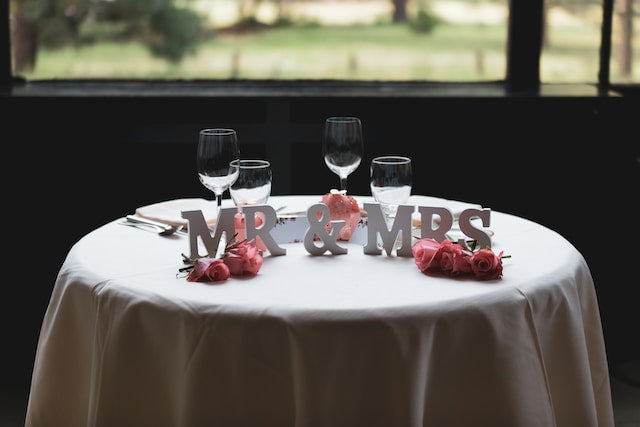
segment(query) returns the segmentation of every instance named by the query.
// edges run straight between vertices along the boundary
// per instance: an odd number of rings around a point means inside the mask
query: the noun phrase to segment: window
[[[585,1],[550,0],[545,3],[543,19],[543,36],[541,62],[541,81],[551,83],[594,82],[599,71],[599,60],[601,41],[610,43],[602,38],[611,38],[612,48],[611,60],[609,65],[612,81],[625,82],[640,82],[640,32],[633,32],[633,28],[640,28],[640,0],[616,0],[612,22],[613,28],[611,35],[602,32],[603,26],[608,27],[609,23],[603,23],[603,3],[589,0]],[[605,7],[611,7],[610,2],[605,2]],[[631,66],[635,61],[636,67]]]
[[[18,80],[54,82],[85,80],[103,82],[141,81],[182,83],[186,81],[214,83],[280,83],[280,87],[291,87],[308,82],[341,83],[348,87],[392,85],[403,93],[401,84],[439,83],[505,83],[507,90],[537,90],[540,83],[578,83],[597,84],[600,89],[637,90],[640,81],[639,0],[571,0],[557,0],[522,2],[511,0],[430,0],[407,0],[405,24],[394,23],[394,0],[319,0],[327,12],[329,5],[341,7],[338,17],[308,9],[308,2],[291,2],[298,6],[275,18],[263,2],[258,2],[260,20],[217,21],[210,16],[225,4],[229,12],[231,0],[163,0],[155,3],[173,4],[201,14],[204,10],[215,24],[216,42],[196,46],[177,61],[166,60],[167,56],[177,55],[166,41],[182,38],[154,35],[149,22],[132,27],[145,28],[147,45],[138,42],[113,19],[107,25],[95,17],[99,12],[86,13],[94,18],[76,22],[78,38],[72,47],[51,39],[38,48],[33,67],[16,67],[23,60],[16,56],[16,10],[33,2],[64,3],[57,0],[11,0],[0,7],[1,18],[8,26],[0,36],[8,41],[0,46],[3,83]],[[348,8],[369,5],[369,12],[346,25],[338,20]],[[298,31],[297,58],[274,45]],[[301,35],[330,42],[332,49],[308,48]],[[97,2],[77,1],[71,5],[99,5],[124,4],[129,0],[102,0]],[[249,36],[236,36],[243,26],[265,26]],[[180,13],[165,13],[164,22],[180,22]],[[325,24],[336,25],[326,38],[318,35]],[[430,32],[420,33],[420,22],[432,22]],[[390,47],[393,36],[401,43]],[[99,44],[103,52],[90,51]],[[209,63],[203,69],[198,62]],[[332,68],[329,62],[340,65]]]
[[[604,31],[610,0],[601,3],[596,0],[551,0],[524,5],[503,0],[322,0],[293,2],[244,0],[181,0],[147,1],[115,0],[62,2],[55,0],[14,0],[9,3],[12,53],[12,76],[32,80],[55,79],[133,79],[279,81],[320,80],[377,82],[453,82],[540,81],[544,83],[597,83],[601,64],[601,44],[611,43],[610,64],[611,80],[617,83],[640,82],[640,36],[637,11],[640,0],[617,0],[611,19],[611,35]]]
[[[85,3],[81,1],[61,3],[56,0],[25,0],[11,2],[11,11],[14,72],[31,80],[63,78],[68,79],[98,78],[239,79],[308,80],[327,79],[369,81],[383,80],[398,81],[475,81],[504,79],[508,9],[505,0],[323,0],[303,1],[211,0],[167,0],[159,2],[123,0]]]

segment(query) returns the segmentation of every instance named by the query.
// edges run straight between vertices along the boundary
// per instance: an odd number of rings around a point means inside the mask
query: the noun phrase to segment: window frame
[[[133,95],[179,87],[190,97],[195,93],[217,93],[220,89],[235,90],[239,97],[250,93],[254,96],[264,93],[293,95],[300,94],[308,95],[309,86],[320,87],[319,94],[326,95],[326,89],[334,89],[338,94],[345,90],[350,91],[349,95],[379,94],[380,89],[395,96],[416,96],[434,91],[455,96],[467,90],[469,94],[542,95],[540,77],[540,64],[544,0],[509,0],[509,10],[507,27],[506,76],[504,81],[469,83],[441,82],[364,82],[342,81],[299,81],[295,82],[203,80],[194,81],[156,80],[137,81],[133,80],[60,80],[48,81],[30,88],[32,92],[44,89],[44,94],[52,94],[51,88],[63,89],[78,85],[105,93],[126,92]],[[593,88],[599,96],[614,92],[618,94],[640,94],[640,84],[611,84],[610,77],[611,38],[614,0],[603,0],[601,35],[599,54],[599,70],[596,83],[581,85]],[[3,94],[12,95],[15,88],[24,88],[24,81],[12,76],[9,2],[2,2],[0,9],[0,20],[6,24],[0,34],[0,82]],[[66,90],[65,94],[75,94]]]

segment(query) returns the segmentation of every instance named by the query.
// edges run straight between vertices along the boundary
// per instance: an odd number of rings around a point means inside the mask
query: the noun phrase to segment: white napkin
[[[216,213],[217,209],[215,201],[206,200],[201,198],[181,198],[152,204],[136,208],[135,215],[167,224],[176,226],[180,225],[187,226],[187,221],[181,215],[181,211],[196,210],[201,210],[207,223],[212,226],[216,221]]]
[[[464,210],[472,208],[477,209],[482,209],[482,206],[478,204],[432,197],[428,196],[412,195],[408,203],[407,204],[419,206],[425,206],[444,207],[449,209],[453,215],[454,224],[457,224],[460,213]],[[421,223],[421,218],[417,208],[413,215],[413,227],[420,227]],[[439,218],[434,216],[434,223],[439,225]]]
[[[457,222],[460,214],[463,210],[471,208],[481,209],[483,207],[478,204],[420,195],[411,195],[408,201],[403,204],[417,206],[426,206],[445,207],[452,211],[454,222]],[[316,196],[295,196],[287,198],[287,204],[282,211],[278,211],[278,217],[301,216],[306,215],[307,210],[311,205],[322,201],[322,195]],[[375,199],[371,196],[353,195],[361,209],[362,216],[366,216],[366,212],[362,210],[364,203],[375,203]],[[420,226],[420,215],[417,209],[413,214],[413,224],[416,228]],[[435,217],[434,220],[439,223],[439,218]]]

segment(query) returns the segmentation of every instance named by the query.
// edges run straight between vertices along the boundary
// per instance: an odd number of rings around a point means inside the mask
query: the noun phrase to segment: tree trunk
[[[11,16],[11,41],[13,57],[13,69],[15,74],[27,71],[31,71],[35,68],[36,62],[38,42],[37,44],[38,35],[37,24],[23,15],[19,9]]]
[[[393,22],[407,22],[407,0],[393,0]]]
[[[617,54],[619,74],[621,78],[629,78],[631,75],[632,38],[632,17],[633,17],[631,0],[619,0],[618,15],[620,34],[620,40]]]
[[[543,49],[549,48],[550,44],[550,38],[549,40],[548,30],[551,10],[551,6],[548,1],[545,1],[543,7],[542,25],[541,36],[542,40],[541,41],[542,50]]]

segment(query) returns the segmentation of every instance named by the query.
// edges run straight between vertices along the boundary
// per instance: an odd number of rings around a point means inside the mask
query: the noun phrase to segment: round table
[[[590,271],[581,254],[559,234],[529,220],[492,211],[493,250],[505,252],[503,278],[490,281],[422,274],[410,257],[364,254],[362,245],[342,242],[348,254],[312,256],[300,243],[281,244],[288,251],[285,256],[266,256],[257,277],[233,277],[222,283],[189,282],[177,274],[189,244],[186,236],[165,237],[111,222],[93,231],[74,244],[61,268],[43,322],[36,355],[26,421],[27,426],[351,426],[614,426],[607,363],[597,300]],[[320,201],[320,196],[273,196],[268,201],[272,206],[307,206]],[[407,204],[461,209],[461,202],[414,195]],[[371,198],[355,197],[361,203]]]

